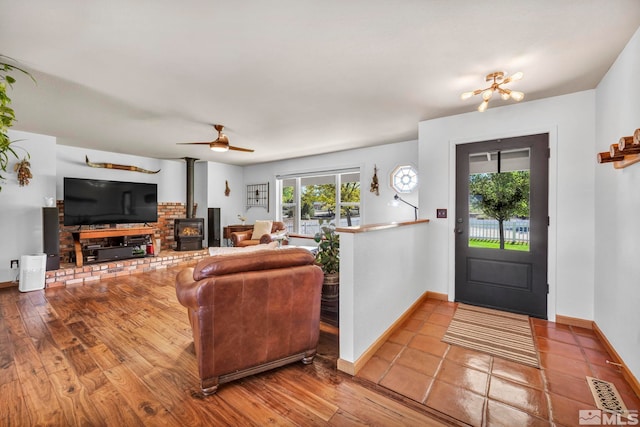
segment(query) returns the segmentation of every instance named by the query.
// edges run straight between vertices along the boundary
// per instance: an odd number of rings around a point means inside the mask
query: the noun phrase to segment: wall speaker
[[[221,247],[221,236],[222,232],[221,227],[221,217],[220,208],[208,208],[208,237],[207,242],[209,247]]]
[[[43,252],[47,255],[46,262],[46,271],[60,269],[60,256],[59,219],[58,207],[43,207]]]

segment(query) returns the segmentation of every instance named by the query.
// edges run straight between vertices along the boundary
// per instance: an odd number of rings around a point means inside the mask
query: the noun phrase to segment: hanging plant
[[[20,186],[25,186],[29,184],[30,180],[33,176],[30,170],[30,163],[26,157],[19,162],[14,165],[14,170],[17,174],[18,180]]]
[[[10,156],[19,158],[17,154],[11,146],[12,142],[9,138],[8,133],[9,128],[13,125],[15,118],[14,110],[10,107],[11,100],[7,93],[8,88],[11,87],[16,80],[10,73],[14,71],[20,71],[31,78],[35,83],[35,80],[28,71],[10,64],[0,61],[0,172],[7,172]],[[0,184],[5,178],[0,173]],[[0,58],[4,58],[11,59],[11,58],[0,54]],[[0,191],[3,189],[0,185]]]

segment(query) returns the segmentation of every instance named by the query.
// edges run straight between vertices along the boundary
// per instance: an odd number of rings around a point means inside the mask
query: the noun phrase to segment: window
[[[416,187],[418,183],[418,179],[417,172],[413,166],[407,165],[403,165],[395,168],[391,174],[391,185],[394,190],[399,193],[411,193]]]
[[[280,220],[286,224],[287,232],[311,236],[315,235],[323,225],[332,224],[336,226],[355,226],[360,224],[361,209],[360,200],[360,170],[351,170],[329,171],[296,175],[276,176],[278,191],[277,201]]]

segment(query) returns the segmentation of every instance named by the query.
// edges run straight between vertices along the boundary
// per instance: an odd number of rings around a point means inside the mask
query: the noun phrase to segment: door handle
[[[462,228],[461,227],[458,227],[454,228],[454,233],[458,234],[462,234],[463,232]]]

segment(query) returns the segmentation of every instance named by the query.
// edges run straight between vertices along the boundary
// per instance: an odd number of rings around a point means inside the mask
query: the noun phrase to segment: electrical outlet
[[[10,268],[13,269],[18,269],[19,267],[19,260],[17,259],[15,259],[10,261]]]

